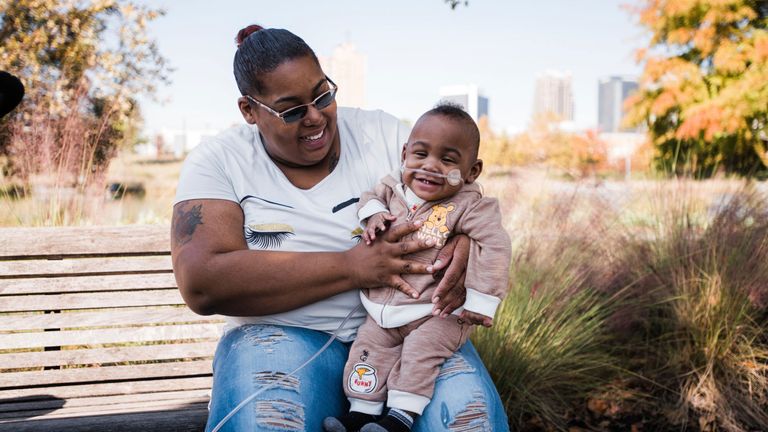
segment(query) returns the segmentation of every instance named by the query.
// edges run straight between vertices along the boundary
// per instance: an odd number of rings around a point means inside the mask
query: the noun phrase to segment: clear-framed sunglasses
[[[273,109],[267,105],[257,100],[249,95],[244,96],[254,103],[262,107],[273,115],[281,119],[286,124],[297,122],[305,117],[310,106],[314,106],[316,109],[321,110],[329,106],[335,99],[338,87],[327,75],[325,78],[330,85],[330,89],[316,97],[312,102],[292,107],[283,111],[279,112]]]

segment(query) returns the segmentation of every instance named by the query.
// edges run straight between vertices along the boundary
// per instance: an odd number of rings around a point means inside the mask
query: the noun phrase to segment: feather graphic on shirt
[[[358,242],[362,240],[363,229],[360,227],[358,227],[352,231],[351,232],[351,239],[358,241]]]
[[[245,227],[245,237],[248,243],[260,249],[272,249],[279,248],[285,239],[291,236],[295,235],[294,230],[290,225],[278,223],[269,223],[265,224],[250,224]]]

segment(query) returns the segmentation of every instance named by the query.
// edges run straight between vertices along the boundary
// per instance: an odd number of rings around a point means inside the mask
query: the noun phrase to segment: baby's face
[[[434,114],[421,117],[413,128],[408,141],[403,148],[403,160],[406,169],[402,176],[404,184],[418,196],[427,201],[434,201],[449,197],[457,193],[464,183],[472,183],[480,173],[481,164],[476,158],[470,134],[463,128],[461,122],[444,116]],[[455,169],[460,171],[462,181],[456,185],[452,185],[444,178],[416,172],[410,169],[419,169],[444,175]]]

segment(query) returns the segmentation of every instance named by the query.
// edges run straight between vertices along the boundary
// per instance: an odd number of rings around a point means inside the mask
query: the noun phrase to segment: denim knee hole
[[[447,359],[442,366],[438,375],[437,380],[445,379],[459,374],[476,372],[476,369],[471,365],[458,353],[454,353],[454,355]]]
[[[282,399],[275,400],[261,400],[256,402],[254,406],[256,423],[262,427],[278,431],[305,431],[304,411],[303,407],[294,401]]]
[[[492,430],[488,416],[488,410],[484,395],[480,392],[475,392],[472,396],[472,400],[460,411],[454,415],[451,422],[451,415],[446,404],[442,402],[441,411],[441,415],[444,426],[451,432],[492,432]]]

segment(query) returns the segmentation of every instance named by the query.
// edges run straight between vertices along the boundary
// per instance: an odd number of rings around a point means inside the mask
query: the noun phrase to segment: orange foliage
[[[764,21],[758,21],[755,3],[747,0],[637,0],[639,4],[634,10],[639,22],[651,32],[650,45],[637,50],[636,58],[645,64],[638,91],[626,103],[628,120],[633,125],[650,123],[655,145],[661,145],[671,139],[704,141],[705,147],[726,136],[736,136],[740,140],[752,140],[744,148],[752,148],[757,136],[768,132],[768,34]],[[658,120],[663,127],[653,127]]]

